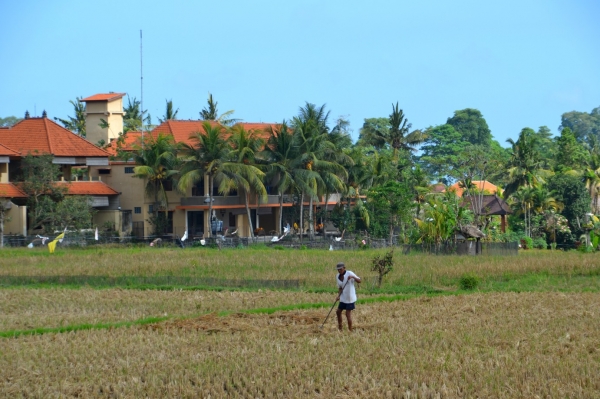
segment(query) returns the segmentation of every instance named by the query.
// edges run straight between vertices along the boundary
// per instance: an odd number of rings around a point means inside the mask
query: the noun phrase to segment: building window
[[[141,214],[141,207],[134,207],[134,213],[137,214]]]
[[[163,181],[163,187],[165,191],[172,191],[173,189],[173,182],[170,180],[167,180]]]
[[[109,170],[111,169],[99,169],[98,171],[99,175],[109,175],[111,171]]]
[[[133,174],[134,172],[134,167],[125,167],[125,174]]]
[[[153,213],[154,212],[153,208],[153,204],[151,204],[150,206],[149,204],[148,211],[149,213]]]

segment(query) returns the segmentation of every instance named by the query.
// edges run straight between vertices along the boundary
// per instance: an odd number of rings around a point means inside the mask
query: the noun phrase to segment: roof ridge
[[[12,148],[5,145],[1,143],[0,142],[0,146],[4,147],[5,148],[18,154],[21,154],[21,152],[13,149]]]
[[[50,135],[48,126],[47,122],[48,120],[47,118],[43,118],[44,124],[44,126],[46,130],[46,136],[48,143],[48,144],[50,151],[51,154],[54,154],[54,152],[52,144],[50,139]]]

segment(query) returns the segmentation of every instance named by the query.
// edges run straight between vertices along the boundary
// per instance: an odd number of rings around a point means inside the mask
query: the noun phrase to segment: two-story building
[[[235,192],[223,196],[214,187],[212,208],[214,215],[209,215],[208,179],[204,178],[193,187],[189,187],[184,195],[177,193],[171,185],[166,184],[168,206],[160,212],[166,212],[168,224],[167,232],[180,237],[187,231],[190,237],[201,237],[207,233],[212,226],[216,225],[221,232],[227,229],[231,232],[236,231],[239,236],[246,237],[250,235],[249,226],[243,197]],[[139,236],[148,236],[152,234],[153,228],[148,221],[153,212],[154,200],[145,196],[144,179],[133,178],[135,163],[127,159],[116,160],[112,159],[109,166],[95,168],[92,172],[92,178],[100,178],[121,193],[120,202],[123,210],[132,213],[133,234]],[[89,113],[86,128],[89,136],[91,131],[95,140],[110,143],[106,150],[116,157],[118,148],[122,151],[133,151],[136,144],[140,147],[142,140],[142,132],[129,132],[121,138],[114,133],[122,130],[122,94],[109,93],[95,95],[82,100],[93,113]],[[250,196],[251,216],[254,228],[262,228],[266,234],[278,231],[279,222],[279,195],[267,185],[267,202],[259,203],[255,195]],[[155,137],[159,134],[171,135],[176,143],[194,144],[189,140],[191,135],[202,130],[203,120],[167,120],[154,128],[151,132],[143,132],[146,137]],[[255,132],[264,139],[269,138],[266,129],[272,124],[264,123],[241,123],[246,130]],[[98,122],[97,115],[111,116],[110,130]],[[284,195],[284,207],[293,207],[293,201]],[[335,204],[337,196],[330,198],[330,204]],[[314,207],[325,204],[316,201]]]
[[[10,221],[5,229],[6,233],[23,234],[35,226],[27,226],[26,212],[23,200],[25,193],[19,190],[15,191],[15,182],[18,182],[23,158],[28,155],[36,156],[46,154],[54,156],[52,162],[60,167],[60,177],[56,184],[66,185],[67,190],[66,195],[84,195],[90,198],[97,212],[94,216],[93,223],[100,226],[108,222],[113,224],[118,230],[127,232],[127,219],[119,211],[119,192],[110,187],[98,175],[96,169],[109,166],[109,153],[76,134],[73,133],[49,119],[44,111],[42,117],[31,117],[26,113],[25,118],[12,127],[0,128],[0,182],[6,194],[1,194],[18,201],[11,201],[15,206],[10,211]]]

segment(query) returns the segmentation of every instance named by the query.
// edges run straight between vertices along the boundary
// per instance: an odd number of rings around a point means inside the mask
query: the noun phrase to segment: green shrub
[[[272,247],[274,248],[272,249],[279,250],[284,250],[284,247],[281,245],[276,245]]]
[[[532,241],[533,245],[534,248],[541,249],[547,249],[548,245],[545,239],[541,237],[539,237]]]
[[[479,279],[476,275],[472,274],[465,274],[467,275],[463,275],[460,279],[460,288],[463,290],[472,290],[476,289],[479,283]]]
[[[523,249],[531,249],[534,247],[533,244],[533,239],[530,237],[529,237],[526,236],[521,238],[521,244]]]
[[[307,248],[307,246],[305,245],[301,245],[300,248],[302,250],[306,250]]]

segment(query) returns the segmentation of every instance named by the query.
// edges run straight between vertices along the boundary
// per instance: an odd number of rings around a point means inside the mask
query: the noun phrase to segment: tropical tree
[[[285,119],[280,125],[270,126],[266,129],[269,136],[261,158],[265,161],[266,167],[266,180],[273,183],[279,195],[279,211],[280,219],[278,229],[278,234],[281,234],[283,227],[283,221],[282,219],[284,194],[288,193],[295,187],[297,163],[295,161],[298,157],[298,147],[292,132],[289,128]]]
[[[229,184],[243,191],[248,223],[251,237],[254,238],[253,227],[249,205],[249,198],[251,193],[257,194],[259,204],[261,200],[266,199],[267,195],[263,180],[265,173],[256,166],[257,157],[264,145],[264,141],[253,131],[248,131],[241,125],[239,124],[230,129],[231,135],[229,140],[232,146],[231,157],[231,161],[238,164],[239,170],[234,173],[226,175],[224,184]]]
[[[162,118],[158,118],[160,123],[164,122],[168,120],[176,120],[179,109],[174,110],[173,104],[172,100],[166,100],[166,107],[165,114]]]
[[[81,101],[82,97],[76,97],[76,101],[70,100],[69,102],[73,105],[75,116],[69,116],[68,119],[63,119],[55,117],[54,119],[60,122],[67,129],[81,136],[82,137],[86,137],[86,127],[85,104]]]
[[[126,133],[130,131],[138,131],[143,128],[144,128],[143,124],[144,122],[149,125],[151,124],[150,116],[148,115],[146,110],[141,110],[141,102],[134,97],[133,100],[128,96],[128,103],[124,108],[123,129],[123,133]]]
[[[511,139],[506,140],[511,144],[511,157],[508,166],[508,175],[509,183],[506,185],[504,194],[507,197],[518,190],[521,186],[530,187],[535,186],[544,182],[544,177],[549,173],[541,168],[541,162],[539,153],[536,148],[537,142],[534,131],[529,128],[524,128],[520,133],[518,140],[515,142]]]
[[[133,177],[145,180],[145,195],[149,198],[153,198],[153,215],[152,223],[155,228],[155,235],[161,234],[164,227],[159,218],[159,210],[164,208],[165,214],[165,222],[168,209],[168,199],[165,186],[169,183],[172,184],[174,178],[178,172],[177,146],[174,141],[173,136],[165,134],[159,133],[156,137],[149,135],[142,145],[134,146],[133,159],[137,165],[134,169]]]
[[[0,119],[0,127],[11,127],[23,119],[15,116],[8,116],[3,118],[1,116]]]
[[[462,140],[466,141],[474,145],[481,145],[485,147],[489,146],[492,138],[490,130],[485,119],[479,110],[470,108],[466,108],[466,109],[455,111],[453,116],[445,122],[453,127],[462,136]]]
[[[372,210],[374,226],[376,235],[383,234],[385,228],[389,240],[389,244],[393,246],[394,229],[409,222],[414,204],[413,197],[410,189],[406,183],[401,183],[394,181],[389,181],[381,185],[370,189],[367,195],[369,208]]]
[[[424,205],[423,219],[415,219],[419,232],[419,237],[416,242],[419,243],[429,243],[439,245],[446,243],[453,237],[456,231],[472,220],[472,213],[465,207],[461,206],[460,201],[454,192],[450,191],[441,196],[439,195],[428,197]]]
[[[213,97],[211,93],[208,94],[207,106],[200,111],[200,116],[202,120],[209,121],[216,121],[225,126],[232,126],[236,123],[242,121],[239,119],[231,118],[231,115],[236,111],[230,110],[220,115],[219,116],[217,106],[218,102],[214,101]]]
[[[293,119],[294,137],[299,148],[299,155],[295,162],[297,166],[296,183],[301,192],[301,208],[303,204],[304,193],[309,196],[309,237],[314,238],[313,200],[318,198],[319,192],[334,192],[328,190],[344,191],[343,179],[347,176],[346,170],[338,161],[353,162],[343,152],[338,150],[335,145],[330,139],[327,123],[329,112],[325,112],[325,105],[318,107],[307,102],[304,107],[300,108],[298,116]]]

